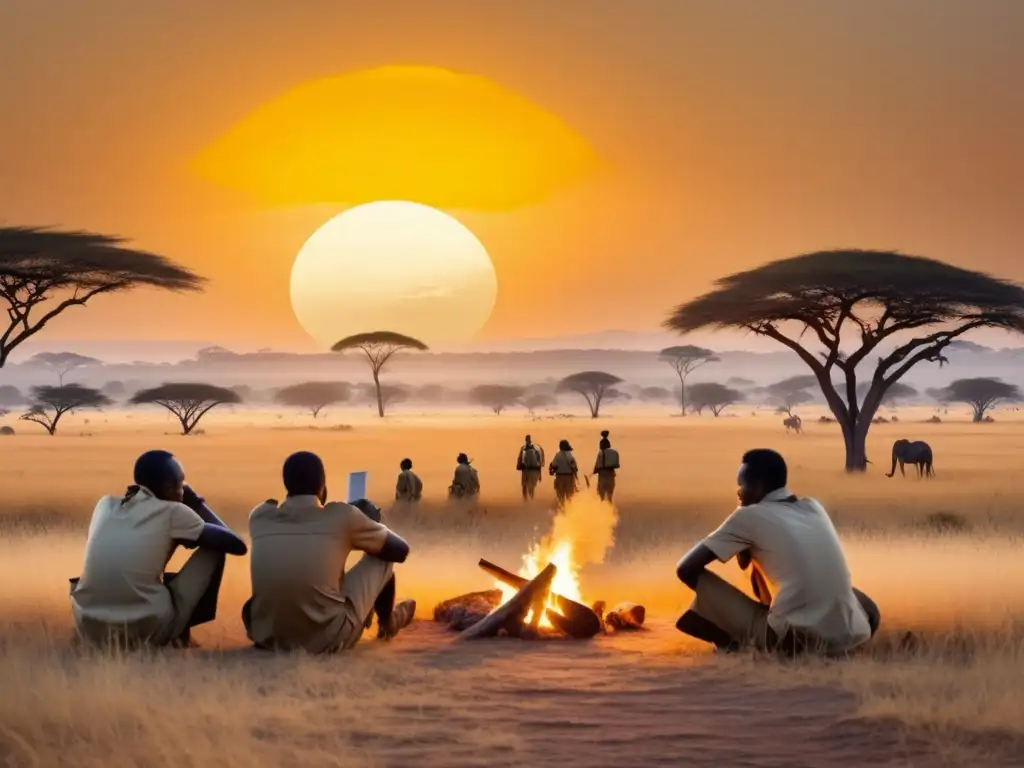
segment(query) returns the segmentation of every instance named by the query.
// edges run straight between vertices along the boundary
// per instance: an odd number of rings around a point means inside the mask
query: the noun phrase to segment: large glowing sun
[[[472,232],[454,218],[430,206],[404,201],[380,201],[357,206],[336,216],[319,228],[300,249],[292,269],[290,291],[293,310],[302,327],[320,344],[327,348],[346,336],[369,331],[392,331],[412,336],[428,344],[469,341],[490,317],[497,294],[497,277],[488,253]]]

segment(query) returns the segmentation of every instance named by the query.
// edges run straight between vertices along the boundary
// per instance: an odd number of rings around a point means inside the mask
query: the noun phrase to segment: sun
[[[484,246],[471,231],[453,217],[432,207],[407,201],[377,201],[352,208],[327,221],[302,246],[292,268],[290,291],[293,310],[303,329],[325,349],[351,334],[384,330],[410,335],[430,345],[467,341],[473,338],[490,317],[498,291],[495,269]]]

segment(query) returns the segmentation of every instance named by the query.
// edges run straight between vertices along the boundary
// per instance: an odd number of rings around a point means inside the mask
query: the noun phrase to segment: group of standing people
[[[563,505],[579,491],[579,468],[570,442],[563,438],[559,443],[559,450],[546,465],[544,448],[533,442],[532,435],[526,435],[517,457],[516,469],[521,475],[522,499],[527,502],[533,499],[545,468],[553,479],[555,493],[559,505]],[[602,431],[592,474],[597,477],[597,493],[602,500],[611,502],[615,491],[617,471],[620,467],[619,452],[611,446],[608,430]],[[478,496],[481,488],[479,473],[465,452],[457,456],[453,479],[448,489],[449,499],[471,499]],[[415,502],[422,498],[423,482],[414,471],[411,459],[405,458],[401,462],[395,490],[396,501]],[[589,488],[589,476],[584,475],[584,480]]]

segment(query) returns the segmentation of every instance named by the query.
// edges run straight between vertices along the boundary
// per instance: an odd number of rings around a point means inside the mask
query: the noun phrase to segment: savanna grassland
[[[15,421],[17,436],[0,438],[0,680],[0,758],[15,766],[490,765],[647,765],[1018,764],[1024,730],[1024,464],[1024,425],[1008,411],[992,424],[971,424],[963,413],[928,425],[929,411],[900,410],[901,423],[875,425],[869,437],[870,472],[861,478],[844,475],[838,427],[805,416],[805,435],[786,435],[777,416],[677,417],[615,413],[599,420],[476,416],[360,418],[343,430],[341,412],[310,429],[310,419],[241,409],[209,416],[204,435],[177,437],[169,421],[143,413],[78,414],[53,438]],[[369,469],[371,498],[387,503],[401,458],[411,457],[426,486],[424,503],[416,510],[391,510],[388,520],[414,547],[399,575],[399,594],[418,599],[420,621],[388,645],[367,638],[352,654],[328,659],[264,655],[247,648],[238,611],[249,592],[246,560],[229,561],[217,621],[196,631],[200,650],[120,655],[81,651],[72,645],[67,578],[78,574],[89,516],[100,495],[124,491],[137,453],[164,446],[182,458],[190,481],[228,522],[244,531],[248,510],[264,498],[281,496],[280,463],[291,450],[310,449],[324,456],[335,497],[343,495],[348,470]],[[847,661],[786,664],[752,656],[720,656],[682,638],[672,625],[691,597],[674,576],[675,561],[734,507],[735,472],[744,449],[765,446],[780,449],[789,460],[793,490],[822,500],[846,541],[854,582],[880,603],[884,625],[868,649]],[[622,456],[613,542],[600,524],[578,530],[584,599],[640,602],[648,608],[648,630],[581,642],[500,640],[463,646],[428,620],[439,600],[492,585],[475,563],[482,556],[516,570],[528,546],[551,529],[552,486],[545,482],[534,505],[521,504],[514,458],[526,431],[551,454],[563,436],[572,442],[583,468],[593,460],[599,429],[608,429]],[[887,478],[889,446],[898,437],[929,440],[935,450],[935,479]],[[468,452],[480,472],[484,492],[476,513],[444,504],[445,493],[458,452]],[[720,571],[740,584],[743,574],[731,563]]]

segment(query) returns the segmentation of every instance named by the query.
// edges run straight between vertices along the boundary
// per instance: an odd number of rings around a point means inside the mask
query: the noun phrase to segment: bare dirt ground
[[[382,425],[362,419],[350,430],[333,429],[344,415],[313,430],[301,419],[241,411],[209,419],[208,434],[182,439],[159,417],[111,413],[69,420],[64,436],[36,435],[20,424],[14,438],[0,438],[0,677],[0,758],[10,765],[65,766],[624,765],[1024,765],[1021,712],[1024,707],[1024,562],[1019,556],[1024,482],[1013,460],[1024,447],[1024,422],[916,424],[930,413],[901,415],[901,424],[874,427],[868,449],[875,463],[867,477],[844,477],[836,425],[808,424],[805,436],[786,436],[775,416],[711,419],[613,416],[600,420],[398,416]],[[648,630],[585,642],[500,640],[463,645],[425,619],[387,645],[368,639],[349,655],[327,659],[263,655],[246,647],[239,612],[249,587],[245,560],[229,563],[217,622],[197,632],[201,650],[151,655],[81,653],[71,645],[66,577],[78,574],[88,517],[98,496],[122,491],[138,452],[164,446],[181,456],[192,481],[220,513],[243,530],[248,509],[267,496],[280,496],[279,463],[292,450],[309,449],[322,453],[339,496],[348,470],[369,469],[372,497],[389,499],[399,460],[410,455],[426,484],[426,501],[419,510],[391,510],[390,523],[413,543],[414,553],[399,575],[400,593],[417,598],[423,620],[440,599],[492,585],[475,562],[484,556],[514,570],[531,543],[551,529],[550,482],[532,507],[519,504],[514,452],[527,430],[550,452],[567,436],[585,467],[605,427],[623,456],[614,545],[579,574],[586,600],[639,601],[648,607]],[[735,470],[744,449],[771,446],[788,456],[794,490],[819,497],[832,513],[846,541],[855,582],[875,597],[883,612],[883,631],[863,654],[844,662],[784,664],[752,656],[720,656],[685,640],[671,626],[691,596],[673,577],[676,559],[733,508]],[[927,482],[881,476],[892,439],[928,439],[935,449],[937,478]],[[442,503],[458,451],[474,456],[485,494],[475,515]],[[911,649],[898,647],[908,629],[919,639]],[[731,563],[720,572],[739,583],[742,575]]]

